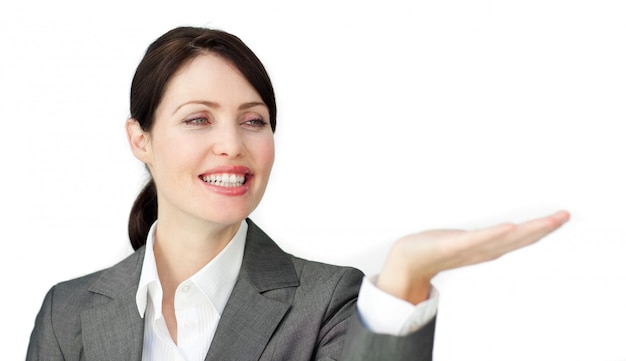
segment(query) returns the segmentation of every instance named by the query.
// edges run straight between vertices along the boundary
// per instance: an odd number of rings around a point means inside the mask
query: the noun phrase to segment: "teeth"
[[[202,177],[202,180],[207,183],[223,187],[235,187],[243,185],[245,181],[245,176],[236,174],[213,174]]]

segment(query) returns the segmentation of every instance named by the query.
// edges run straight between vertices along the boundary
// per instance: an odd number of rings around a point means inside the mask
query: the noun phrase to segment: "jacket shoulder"
[[[76,278],[58,283],[51,288],[46,295],[35,321],[28,349],[27,360],[54,359],[79,359],[83,349],[81,317],[85,312],[107,303],[117,296],[124,296],[126,300],[134,296],[143,258],[143,250],[138,250],[114,266]]]
[[[347,287],[352,288],[356,287],[357,293],[364,275],[363,272],[356,268],[348,266],[340,266],[306,259],[290,255],[295,270],[301,282],[301,287],[308,288],[315,288],[325,285],[333,287]]]
[[[142,248],[134,252],[118,263],[108,268],[100,270],[72,279],[61,282],[52,287],[50,292],[54,298],[56,307],[66,305],[72,309],[74,314],[79,306],[84,302],[86,297],[91,297],[94,293],[111,298],[117,294],[132,287],[133,283],[135,284],[135,289],[140,272],[142,263],[144,250]]]

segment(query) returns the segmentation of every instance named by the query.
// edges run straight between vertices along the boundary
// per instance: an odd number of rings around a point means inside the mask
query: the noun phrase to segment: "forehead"
[[[191,100],[211,101],[225,105],[256,101],[261,103],[261,97],[236,67],[232,63],[220,56],[212,53],[206,53],[196,57],[181,67],[172,77],[168,83],[163,96],[162,105],[173,105]]]

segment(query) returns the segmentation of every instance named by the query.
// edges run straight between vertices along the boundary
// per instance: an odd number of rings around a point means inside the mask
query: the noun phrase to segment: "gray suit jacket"
[[[220,320],[206,360],[283,360],[287,361],[334,360],[432,360],[435,320],[411,335],[401,337],[375,334],[364,328],[355,311],[355,304],[363,274],[356,269],[328,265],[304,260],[285,253],[261,230],[248,219],[249,226],[243,263],[238,279]],[[48,293],[37,317],[28,348],[26,360],[64,360],[141,361],[144,323],[138,312],[135,300],[145,249],[141,248],[124,260],[111,268],[56,285]]]

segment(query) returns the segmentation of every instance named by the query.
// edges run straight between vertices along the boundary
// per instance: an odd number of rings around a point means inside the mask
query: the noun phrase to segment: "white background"
[[[128,91],[134,70],[149,43],[168,29],[182,24],[216,27],[239,35],[263,60],[274,82],[278,99],[277,160],[265,199],[251,217],[287,250],[308,258],[357,266],[370,275],[377,271],[391,242],[403,234],[434,228],[474,228],[504,221],[521,221],[565,208],[572,213],[572,221],[542,242],[487,264],[446,272],[433,280],[441,293],[435,348],[435,360],[536,360],[603,361],[626,360],[626,261],[625,185],[626,5],[621,1],[587,0],[495,1],[312,1],[126,1],[122,3],[43,1],[3,2],[0,6],[0,199],[2,247],[0,254],[2,360],[23,360],[35,316],[46,292],[54,283],[112,265],[131,252],[126,235],[127,214],[146,174],[127,148],[123,127],[128,113]]]

